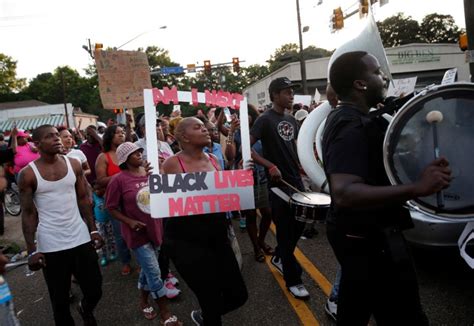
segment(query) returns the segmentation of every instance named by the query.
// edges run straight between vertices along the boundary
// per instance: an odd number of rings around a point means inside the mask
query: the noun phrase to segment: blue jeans
[[[340,282],[341,282],[341,268],[342,267],[338,266],[335,280],[329,297],[329,300],[337,303],[338,299]]]
[[[133,249],[136,259],[141,268],[141,269],[138,281],[138,288],[150,292],[154,300],[166,295],[166,290],[162,281],[161,276],[160,269],[157,256],[157,250],[159,250],[159,246],[157,249],[152,243],[148,243],[140,247]]]
[[[121,263],[124,265],[130,264],[131,259],[131,255],[129,250],[121,234],[121,222],[115,219],[116,218],[112,218],[109,220],[111,220],[115,241],[116,249],[118,253]]]

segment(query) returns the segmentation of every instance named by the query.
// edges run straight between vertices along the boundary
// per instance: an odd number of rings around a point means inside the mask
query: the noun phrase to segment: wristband
[[[35,251],[34,251],[28,255],[28,258],[30,258],[39,252]]]
[[[95,230],[97,231],[94,231],[90,232],[90,235],[97,234],[99,234],[99,231]]]

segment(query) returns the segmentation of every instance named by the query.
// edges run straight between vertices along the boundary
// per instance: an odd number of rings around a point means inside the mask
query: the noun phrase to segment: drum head
[[[303,193],[294,193],[291,197],[292,200],[297,203],[305,205],[316,206],[329,206],[331,202],[331,199],[329,195],[321,193],[311,193],[305,192]]]
[[[444,208],[438,208],[436,194],[414,200],[414,204],[427,213],[450,219],[458,220],[474,216],[474,166],[472,156],[472,152],[474,145],[474,84],[460,83],[433,87],[423,91],[406,104],[395,116],[388,128],[384,142],[384,162],[386,171],[392,184],[407,184],[417,181],[427,164],[434,160],[433,127],[426,119],[428,113],[432,111],[440,111],[443,117],[442,121],[436,124],[440,157],[445,156],[450,163],[453,179],[449,188],[444,190]]]

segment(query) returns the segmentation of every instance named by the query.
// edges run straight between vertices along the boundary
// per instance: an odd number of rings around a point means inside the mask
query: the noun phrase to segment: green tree
[[[381,22],[377,22],[377,24],[384,47],[393,47],[405,44],[420,42],[421,41],[420,34],[420,28],[419,23],[415,20],[410,17],[412,16],[405,17],[403,13],[399,13],[395,15],[387,18]]]
[[[25,79],[18,79],[16,75],[17,61],[14,61],[11,57],[4,54],[0,53],[0,95],[4,95],[12,93],[16,93],[22,89],[26,84]]]
[[[296,43],[289,43],[283,45],[279,48],[275,50],[275,52],[268,61],[268,67],[270,73],[277,70],[291,62],[296,62],[300,60],[299,47]],[[333,53],[324,49],[313,46],[307,46],[303,51],[303,57],[305,60],[314,59],[330,56]]]
[[[460,33],[460,29],[455,23],[454,18],[450,15],[444,15],[433,13],[424,17],[420,26],[420,34],[423,41],[427,43],[456,43],[458,39]]]
[[[269,74],[269,69],[268,67],[264,65],[255,64],[244,68],[241,68],[242,72],[243,78],[245,78],[244,84],[245,84],[244,88],[249,85],[263,78],[267,75]]]

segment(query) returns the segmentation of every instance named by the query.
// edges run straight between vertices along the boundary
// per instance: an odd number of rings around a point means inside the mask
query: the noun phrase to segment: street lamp
[[[150,32],[156,29],[151,29],[153,30],[146,31],[139,34],[123,44],[116,48],[116,50],[117,50],[128,44],[141,36]],[[160,29],[165,29],[168,27],[165,25],[160,27],[158,28]]]

